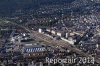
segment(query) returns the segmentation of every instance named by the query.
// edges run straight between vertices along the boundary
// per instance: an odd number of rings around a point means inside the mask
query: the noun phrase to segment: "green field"
[[[11,24],[11,23],[5,20],[1,19],[0,20],[0,26],[12,25]]]

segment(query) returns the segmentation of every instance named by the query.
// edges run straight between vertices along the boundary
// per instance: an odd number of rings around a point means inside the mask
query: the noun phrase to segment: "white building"
[[[44,28],[39,28],[38,31],[39,33],[43,33],[47,30]]]
[[[46,31],[51,32],[51,30],[50,29],[46,29]]]
[[[61,38],[62,34],[63,33],[58,32],[57,31],[57,36],[60,36]]]
[[[38,33],[40,33],[44,32],[43,31],[40,27],[38,31],[40,32]]]
[[[64,38],[60,38],[63,40],[69,43],[70,44],[74,45],[74,41],[73,40],[69,40]]]
[[[57,32],[57,36],[64,37],[66,37],[66,33],[64,32]]]
[[[68,33],[66,33],[66,38],[68,38]]]
[[[52,34],[56,34],[56,31],[52,30],[51,32]]]

